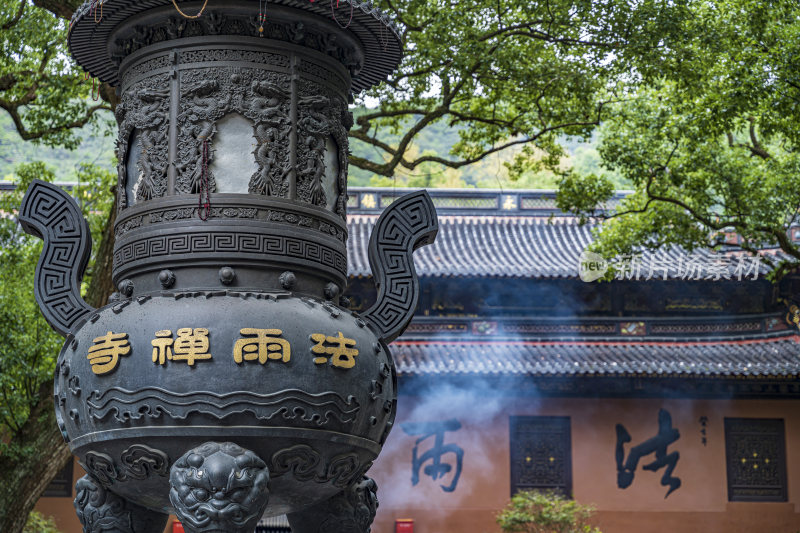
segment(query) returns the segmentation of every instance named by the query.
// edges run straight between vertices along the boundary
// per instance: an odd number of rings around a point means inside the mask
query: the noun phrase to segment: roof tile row
[[[395,342],[392,349],[400,375],[458,374],[485,375],[597,375],[617,376],[629,374],[648,375],[713,376],[800,376],[800,337],[793,336],[769,341],[698,343],[586,343],[440,342]]]
[[[433,277],[462,277],[579,278],[580,255],[592,241],[592,225],[581,226],[575,217],[552,218],[525,216],[439,216],[440,231],[434,244],[420,249],[414,255],[419,275]],[[683,250],[674,248],[655,252],[644,252],[638,264],[638,279],[654,278],[669,279],[707,279],[753,279],[764,275],[769,271],[765,262],[756,263],[759,272],[736,269],[754,267],[744,263],[744,256],[723,256],[707,250],[696,250],[690,254]],[[348,222],[349,236],[348,257],[350,276],[369,276],[368,251],[369,237],[377,217],[373,215],[350,215]],[[722,270],[712,268],[724,258]]]

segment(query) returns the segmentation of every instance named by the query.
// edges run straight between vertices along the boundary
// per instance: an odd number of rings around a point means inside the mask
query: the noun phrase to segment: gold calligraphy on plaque
[[[106,374],[114,370],[118,365],[120,356],[129,354],[131,349],[127,333],[114,333],[110,331],[105,335],[98,337],[93,340],[94,345],[89,348],[87,357],[94,373],[98,375]]]
[[[209,332],[207,328],[182,328],[177,330],[177,338],[173,340],[173,334],[171,330],[160,330],[155,333],[155,338],[150,342],[153,347],[152,356],[153,362],[164,366],[167,361],[185,361],[189,366],[193,366],[196,361],[212,359],[210,351]]]
[[[269,360],[279,360],[285,363],[290,362],[291,348],[288,341],[280,337],[282,330],[274,329],[241,328],[240,333],[244,338],[237,340],[234,346],[234,361],[239,364],[245,361],[257,361],[261,364],[265,364]]]
[[[312,347],[311,352],[319,356],[314,358],[314,363],[319,364],[325,364],[330,360],[332,366],[345,369],[349,369],[355,366],[355,358],[359,352],[355,348],[356,340],[344,337],[342,332],[338,332],[338,336],[329,336],[319,333],[315,333],[311,335],[311,339],[318,344]]]

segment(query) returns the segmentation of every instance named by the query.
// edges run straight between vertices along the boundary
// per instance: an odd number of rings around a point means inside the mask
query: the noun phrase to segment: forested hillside
[[[476,164],[460,169],[444,169],[434,164],[411,171],[400,169],[394,178],[377,176],[351,166],[349,184],[355,186],[525,188],[556,188],[557,177],[549,172],[530,173],[515,181],[509,180],[507,170],[504,164],[513,158],[513,151],[508,150]],[[113,128],[85,127],[82,132],[83,141],[78,149],[71,151],[61,148],[52,148],[23,141],[16,132],[10,118],[5,114],[0,114],[0,180],[11,181],[17,164],[40,160],[53,170],[59,181],[71,181],[75,179],[75,170],[79,165],[89,163],[108,168],[114,168],[114,136],[110,133]],[[563,168],[571,167],[583,174],[606,173],[600,166],[600,160],[594,141],[586,143],[564,138],[563,143],[566,153],[562,163]],[[419,144],[413,145],[411,149],[423,154],[433,154],[446,157],[459,138],[458,130],[439,123],[436,127],[426,128],[420,135]],[[354,140],[350,146],[353,153],[362,157],[376,157],[369,146]],[[612,179],[619,188],[626,188],[625,182],[612,174]],[[392,135],[380,132],[384,142],[392,142]]]

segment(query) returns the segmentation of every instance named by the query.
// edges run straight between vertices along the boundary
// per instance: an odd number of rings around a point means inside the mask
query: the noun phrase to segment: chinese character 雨
[[[208,360],[212,358],[209,348],[208,328],[183,328],[176,331],[178,339],[173,339],[172,330],[160,330],[155,333],[156,338],[150,341],[153,347],[152,358],[153,362],[163,366],[167,360],[176,361],[186,361],[188,365],[193,366],[197,360]]]
[[[98,337],[93,340],[94,345],[89,348],[87,357],[92,367],[92,371],[98,375],[106,374],[114,370],[118,366],[120,355],[128,355],[131,349],[127,333],[114,333],[110,331],[105,336]]]
[[[235,362],[240,364],[244,361],[257,361],[263,365],[269,360],[280,360],[285,363],[290,362],[291,351],[290,344],[286,339],[280,338],[283,330],[277,329],[266,329],[244,328],[240,330],[240,334],[247,337],[236,341],[234,348],[234,358]]]
[[[328,362],[328,357],[331,357],[331,362],[334,367],[348,369],[355,366],[355,358],[359,352],[355,348],[356,340],[343,337],[342,332],[338,332],[338,336],[329,336],[319,333],[312,334],[311,339],[317,343],[312,349],[312,353],[322,355],[313,359],[316,364],[324,364]]]
[[[420,467],[425,474],[436,480],[443,477],[456,467],[453,476],[449,485],[439,485],[444,492],[452,492],[456,489],[462,470],[464,454],[464,450],[456,444],[444,444],[446,432],[458,431],[462,427],[460,422],[456,418],[440,422],[407,422],[400,425],[402,429],[407,435],[419,436],[412,451],[412,485],[416,486],[419,482]],[[434,436],[434,442],[427,450],[420,454],[418,449],[422,441]],[[455,466],[443,459],[447,454],[451,454],[455,459]],[[431,462],[422,468],[427,461]]]

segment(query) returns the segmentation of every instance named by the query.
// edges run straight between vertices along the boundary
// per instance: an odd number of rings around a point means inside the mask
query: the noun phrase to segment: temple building
[[[800,529],[800,341],[797,326],[800,316],[794,297],[800,293],[800,277],[790,275],[775,285],[765,278],[770,267],[723,244],[721,252],[666,250],[623,258],[614,281],[595,280],[608,266],[604,259],[583,253],[592,238],[592,226],[557,210],[551,191],[430,190],[439,215],[440,230],[435,244],[419,250],[415,258],[422,289],[416,318],[392,347],[399,379],[398,413],[392,433],[369,475],[377,480],[380,505],[372,533],[498,533],[495,517],[518,489],[552,489],[596,508],[594,523],[605,533],[797,533]],[[377,294],[368,267],[368,238],[379,213],[405,190],[351,188],[348,204],[350,286],[346,292],[353,310],[367,309]],[[36,508],[55,517],[63,533],[81,531],[72,508],[73,481],[84,474],[76,463],[54,484]],[[289,531],[275,518],[258,531]]]

